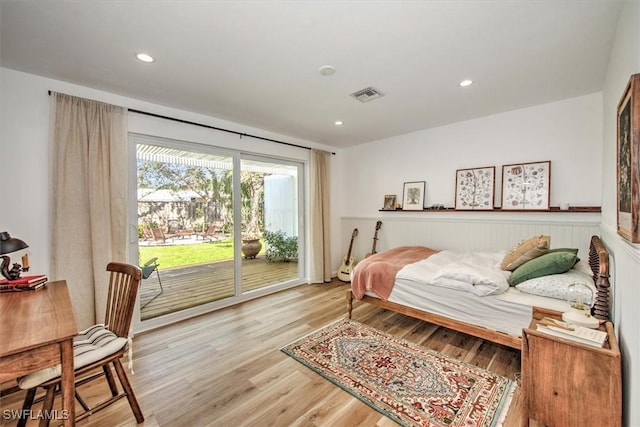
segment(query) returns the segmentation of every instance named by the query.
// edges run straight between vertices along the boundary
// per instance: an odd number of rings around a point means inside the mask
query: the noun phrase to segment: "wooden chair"
[[[223,220],[215,220],[208,228],[205,232],[201,233],[197,233],[197,237],[201,237],[205,240],[212,240],[216,239],[223,234],[224,222]]]
[[[182,237],[178,234],[166,233],[160,227],[153,225],[149,227],[149,229],[153,237],[153,240],[157,242],[164,243],[168,240],[172,240],[177,237]]]
[[[120,360],[127,351],[129,343],[128,337],[141,277],[141,271],[137,266],[112,262],[107,265],[110,276],[105,323],[92,326],[74,338],[74,360],[76,391],[76,398],[85,411],[75,417],[77,422],[117,401],[125,396],[138,423],[143,423],[144,417]],[[45,389],[43,413],[51,413],[55,397],[60,388],[60,365],[35,372],[19,379],[18,384],[20,388],[27,389],[22,414],[30,414],[38,386]],[[91,408],[78,393],[77,387],[104,376],[112,393],[110,397]],[[123,390],[119,391],[110,366],[114,368]],[[18,426],[24,426],[27,420],[23,418],[18,421]],[[48,420],[42,419],[40,425],[48,425]]]
[[[144,238],[144,240],[155,240],[154,234],[153,233],[150,227],[145,225],[145,226],[142,227]]]
[[[167,237],[161,228],[160,228],[156,226],[150,226],[149,228],[153,237],[153,240],[157,242],[165,243],[167,239]]]

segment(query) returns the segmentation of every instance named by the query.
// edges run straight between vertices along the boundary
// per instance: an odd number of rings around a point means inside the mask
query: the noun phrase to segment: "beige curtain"
[[[76,317],[79,327],[83,328],[104,320],[108,285],[108,276],[105,270],[109,261],[126,261],[127,250],[126,233],[127,205],[127,112],[124,108],[58,93],[51,93],[50,142],[52,161],[52,248],[51,279],[56,280],[65,279],[69,287]]]
[[[310,279],[311,283],[319,283],[331,281],[331,272],[330,215],[329,166],[330,153],[323,151],[311,149],[310,176],[310,181],[311,193],[310,197],[311,245],[311,258]]]

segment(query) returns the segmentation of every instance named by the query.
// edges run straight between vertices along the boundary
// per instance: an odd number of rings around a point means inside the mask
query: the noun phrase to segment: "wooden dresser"
[[[529,327],[523,330],[522,343],[522,389],[524,401],[523,425],[529,425],[529,418],[550,427],[591,426],[605,426],[612,427],[621,426],[622,419],[621,362],[619,349],[611,322],[601,323],[600,329],[608,333],[608,338],[603,348],[596,347],[549,335],[535,330],[539,320],[546,316],[561,319],[562,313],[534,307],[532,321]]]

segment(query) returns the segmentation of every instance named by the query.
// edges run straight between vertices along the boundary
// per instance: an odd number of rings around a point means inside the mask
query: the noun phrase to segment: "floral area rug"
[[[390,335],[358,322],[346,319],[326,326],[284,347],[282,351],[308,367],[386,416],[404,426],[438,426],[492,427],[502,425],[516,386],[511,380],[478,367],[462,362],[416,344]]]

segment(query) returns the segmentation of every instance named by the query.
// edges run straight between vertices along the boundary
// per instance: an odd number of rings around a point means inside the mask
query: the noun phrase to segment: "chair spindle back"
[[[112,262],[107,265],[107,271],[111,272],[105,318],[105,325],[119,337],[128,337],[137,295],[141,278],[141,270],[136,266],[122,263]]]

